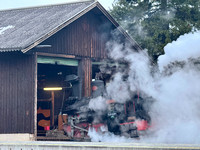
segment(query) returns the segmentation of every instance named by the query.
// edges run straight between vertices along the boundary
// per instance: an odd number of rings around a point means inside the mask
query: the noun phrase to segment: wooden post
[[[54,124],[54,91],[51,91],[52,103],[52,113],[51,111],[52,118],[51,125],[53,128]]]
[[[55,98],[54,91],[62,90],[62,87],[47,87],[43,89],[46,91],[51,91],[51,125],[53,128],[54,124],[54,104]]]
[[[91,89],[92,73],[92,63],[90,58],[83,58],[81,61],[79,68],[79,76],[81,76],[82,80],[83,87],[82,88],[82,92],[84,97],[88,97],[91,96]]]

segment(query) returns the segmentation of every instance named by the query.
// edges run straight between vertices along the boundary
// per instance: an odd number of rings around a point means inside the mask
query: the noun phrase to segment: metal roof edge
[[[107,11],[98,1],[97,4],[98,2],[97,6],[102,12],[115,26],[127,39],[131,42],[136,49],[138,49],[142,50],[142,49],[136,41],[126,32],[124,28],[119,25],[119,24]]]
[[[45,40],[59,31],[73,22],[88,12],[95,7],[96,7],[96,6],[98,2],[96,1],[94,1],[94,2],[81,11],[76,14],[67,20],[63,23],[58,26],[48,33],[42,37],[37,40],[33,43],[29,45],[25,48],[24,47],[21,51],[24,53],[25,53],[39,44]]]
[[[116,21],[107,11],[97,0],[97,6],[108,19],[116,26],[114,27],[118,27],[119,25]]]
[[[3,52],[10,52],[17,51],[21,51],[22,48],[16,48],[18,47],[14,48],[0,48],[0,53]]]
[[[119,26],[118,29],[123,35],[124,33],[124,36],[126,36],[130,42],[131,42],[136,49],[143,50],[139,44],[127,33],[123,27]]]

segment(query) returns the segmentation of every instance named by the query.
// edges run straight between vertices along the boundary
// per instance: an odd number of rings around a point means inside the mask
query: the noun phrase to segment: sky
[[[76,1],[82,1],[80,0],[0,0],[0,10],[15,8],[29,7],[33,6],[37,6],[53,4],[66,3]],[[108,9],[112,7],[112,2],[115,0],[98,0],[104,7],[104,8]]]

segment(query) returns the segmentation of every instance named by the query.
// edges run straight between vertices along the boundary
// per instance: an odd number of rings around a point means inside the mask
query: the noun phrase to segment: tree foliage
[[[181,35],[193,31],[200,29],[200,0],[116,0],[113,4],[113,9],[109,11],[111,14],[130,35],[144,48],[148,49],[149,54],[156,60],[159,55],[163,54],[163,49],[166,44],[175,40]]]

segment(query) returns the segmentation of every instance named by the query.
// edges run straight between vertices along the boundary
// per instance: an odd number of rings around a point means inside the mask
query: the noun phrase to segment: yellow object
[[[49,88],[45,88],[42,90],[49,91],[55,91],[62,90],[62,87],[47,87]]]

